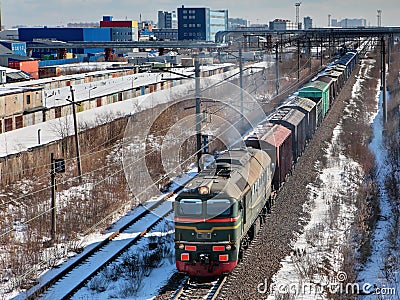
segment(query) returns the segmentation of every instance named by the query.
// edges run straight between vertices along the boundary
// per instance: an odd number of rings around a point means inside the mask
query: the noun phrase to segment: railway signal
[[[65,171],[65,160],[63,159],[55,159],[54,157],[54,153],[51,153],[51,173],[50,171],[51,177],[51,216],[52,214],[51,221],[51,241],[54,243],[56,239],[56,183],[55,179],[56,173],[64,173]]]

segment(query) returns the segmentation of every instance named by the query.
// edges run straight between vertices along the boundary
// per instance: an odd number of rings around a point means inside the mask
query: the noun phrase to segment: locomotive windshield
[[[195,216],[212,217],[216,217],[220,216],[222,217],[231,216],[233,212],[232,203],[227,199],[209,199],[203,202],[201,199],[181,199],[178,203],[177,210],[177,214],[181,216]]]
[[[199,199],[181,199],[179,203],[179,214],[182,215],[201,215],[202,213],[202,201]]]
[[[207,200],[206,205],[207,215],[210,216],[227,216],[231,215],[231,204],[229,200],[225,199],[209,199],[211,200]]]

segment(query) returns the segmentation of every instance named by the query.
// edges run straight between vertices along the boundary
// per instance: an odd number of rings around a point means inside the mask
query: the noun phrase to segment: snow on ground
[[[352,233],[352,227],[357,209],[355,197],[350,196],[359,184],[362,177],[362,170],[359,164],[343,155],[342,146],[339,138],[342,128],[341,120],[333,131],[332,139],[326,150],[326,162],[325,166],[319,161],[315,167],[321,171],[318,180],[307,187],[310,191],[309,200],[304,206],[304,210],[310,212],[311,217],[303,232],[294,243],[292,254],[281,261],[282,267],[274,276],[268,300],[280,299],[281,294],[291,297],[290,299],[327,299],[329,293],[336,293],[340,288],[345,289],[344,281],[348,278],[348,274],[342,271],[343,259],[343,247],[347,245]],[[361,91],[361,86],[371,67],[364,61],[352,91],[352,96],[344,110],[344,118],[349,118],[354,114],[356,105],[353,99],[357,97]]]
[[[127,255],[122,257],[117,261],[109,266],[103,271],[89,282],[87,286],[78,292],[72,299],[108,299],[113,298],[146,299],[150,299],[154,297],[158,294],[158,290],[163,287],[170,277],[176,272],[174,256],[174,241],[173,224],[167,220],[159,224],[138,243],[129,250]],[[155,258],[157,263],[151,264],[143,265],[146,261],[145,255],[154,255],[158,250],[161,257]],[[155,242],[159,246],[152,250]],[[135,263],[134,259],[137,259],[137,269],[135,269]],[[153,265],[148,269],[149,265]],[[135,272],[129,272],[130,270]]]
[[[374,155],[377,172],[377,178],[378,188],[380,192],[380,218],[378,219],[371,244],[373,244],[372,253],[366,264],[362,268],[358,276],[358,281],[370,283],[380,288],[387,288],[388,293],[395,289],[398,298],[392,295],[380,295],[379,299],[400,299],[400,275],[396,271],[390,281],[385,275],[386,263],[392,259],[388,255],[388,235],[393,219],[390,201],[385,186],[386,176],[391,173],[391,168],[387,161],[387,150],[384,145],[384,141],[382,133],[383,129],[382,92],[380,90],[377,97],[377,114],[372,118],[373,138],[370,144],[370,148]],[[376,299],[377,295],[359,297],[361,299]],[[399,257],[392,257],[393,262],[397,261]],[[380,84],[379,82],[378,89]]]
[[[293,245],[293,253],[281,262],[282,268],[273,278],[273,283],[269,300],[278,299],[278,294],[291,294],[296,299],[326,299],[326,294],[340,273],[342,261],[341,247],[345,244],[353,222],[354,215],[357,209],[353,199],[349,199],[345,196],[356,188],[358,179],[356,174],[360,171],[359,165],[352,160],[345,157],[341,152],[338,137],[341,130],[340,123],[334,130],[333,138],[327,149],[327,163],[324,169],[320,163],[316,164],[321,169],[318,181],[306,187],[310,190],[310,198],[303,209],[310,212],[311,218],[304,231]]]
[[[172,183],[168,190],[163,194],[154,197],[142,205],[138,206],[134,209],[118,220],[103,233],[94,233],[84,237],[76,243],[80,247],[84,249],[81,253],[75,255],[75,253],[69,253],[70,258],[65,258],[59,262],[59,267],[44,271],[38,279],[39,285],[34,287],[28,291],[28,295],[32,293],[59,273],[81,257],[102,241],[136,217],[146,209],[149,208],[161,199],[168,193],[178,186],[184,184],[193,178],[197,174],[193,165],[192,168],[187,172],[173,179]],[[163,204],[154,210],[154,214],[151,214],[152,218],[161,216],[171,208],[175,197],[171,197]],[[131,233],[121,235],[115,240],[121,240],[132,239],[137,233],[143,231],[145,227],[149,222],[144,220],[141,227],[134,227]],[[80,188],[74,187],[66,191],[60,192],[60,198],[64,199],[61,204],[64,205],[67,203],[69,194],[78,194],[81,192],[85,192]],[[14,292],[12,294],[8,294],[7,298],[22,299],[26,298],[27,292],[22,292],[18,294]],[[153,283],[150,279],[149,283],[144,282],[143,284],[149,292],[153,291]],[[167,260],[162,263],[169,268],[175,270],[175,265]],[[173,221],[173,215],[169,215],[163,223],[166,226]],[[107,253],[99,258],[99,261],[104,260]],[[165,275],[167,280],[171,274],[168,271]],[[57,245],[60,249],[64,247],[63,245]],[[86,274],[86,272],[82,272],[82,276]],[[53,253],[52,247],[49,251]],[[212,163],[211,159],[207,164]],[[67,288],[62,288],[59,290],[64,290]]]

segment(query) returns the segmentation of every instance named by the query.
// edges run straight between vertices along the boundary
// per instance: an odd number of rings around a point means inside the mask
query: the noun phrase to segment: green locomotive
[[[174,203],[175,239],[176,265],[178,270],[191,276],[210,277],[230,273],[237,264],[243,251],[258,230],[271,206],[271,183],[274,167],[268,154],[261,150],[248,148],[228,151],[218,157],[213,165],[199,173],[184,189],[177,197]]]

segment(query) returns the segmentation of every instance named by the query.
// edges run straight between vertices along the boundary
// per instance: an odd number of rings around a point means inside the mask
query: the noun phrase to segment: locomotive
[[[245,140],[246,148],[235,149],[224,152],[211,166],[197,174],[195,178],[187,184],[174,201],[175,244],[176,266],[179,271],[194,277],[213,277],[230,273],[235,267],[270,211],[273,196],[280,188],[317,127],[322,126],[322,120],[332,105],[339,91],[354,69],[358,59],[358,51],[349,51],[334,63],[330,65],[311,82],[298,90],[298,96],[288,99],[265,123],[260,125],[256,133]]]
[[[273,165],[269,156],[264,150],[250,149],[235,149],[227,152],[218,157],[213,165],[199,173],[185,188],[177,197],[174,203],[175,223],[176,264],[179,271],[187,273],[192,276],[204,277],[221,275],[231,272],[236,265],[245,248],[256,233],[271,205],[271,184],[273,173]]]

